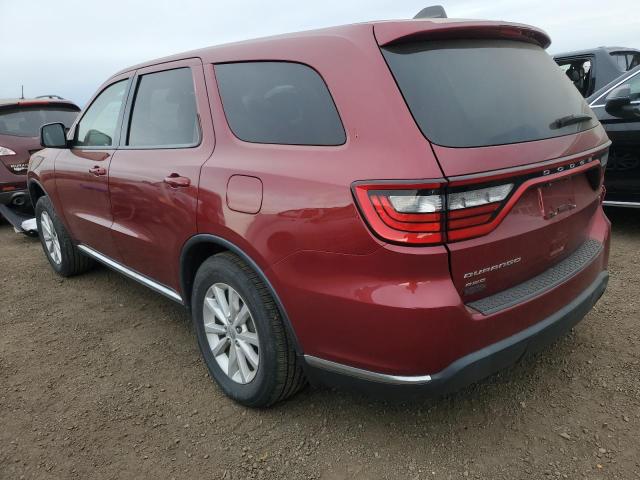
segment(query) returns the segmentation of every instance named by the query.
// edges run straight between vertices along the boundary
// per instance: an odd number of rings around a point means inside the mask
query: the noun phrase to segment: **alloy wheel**
[[[48,253],[53,262],[57,265],[61,265],[61,250],[57,232],[49,215],[45,210],[41,215],[40,220],[42,231],[41,233]]]
[[[211,351],[222,371],[235,382],[241,384],[251,383],[257,373],[260,359],[259,350],[260,346],[258,334],[253,318],[247,304],[237,291],[225,283],[216,283],[209,288],[204,298],[203,313],[204,331]]]

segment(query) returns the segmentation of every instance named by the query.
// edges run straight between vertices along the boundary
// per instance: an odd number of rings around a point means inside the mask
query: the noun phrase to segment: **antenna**
[[[24,85],[21,85],[21,99],[22,99],[26,98],[24,96]]]
[[[444,8],[440,5],[436,5],[434,6],[430,6],[423,9],[414,17],[414,19],[433,18],[448,18]]]

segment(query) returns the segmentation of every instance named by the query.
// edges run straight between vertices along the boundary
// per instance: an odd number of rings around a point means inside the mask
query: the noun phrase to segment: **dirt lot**
[[[247,410],[225,398],[207,376],[182,308],[103,267],[81,277],[63,280],[53,275],[36,241],[16,234],[5,223],[0,226],[0,479],[173,478],[229,479],[262,478],[364,479],[401,478],[466,478],[501,479],[540,478],[640,478],[640,273],[640,212],[612,212],[614,230],[609,289],[592,313],[571,334],[546,351],[493,378],[448,397],[404,404],[375,401],[348,393],[309,389],[291,400],[266,411]]]

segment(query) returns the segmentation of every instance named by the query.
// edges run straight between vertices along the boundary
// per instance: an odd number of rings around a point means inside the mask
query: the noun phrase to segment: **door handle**
[[[172,173],[172,174],[164,178],[164,182],[173,188],[180,188],[189,187],[191,182],[189,178],[181,176],[176,173]]]
[[[95,166],[89,169],[89,173],[90,173],[96,176],[103,176],[107,174],[107,172],[106,168],[98,166]]]

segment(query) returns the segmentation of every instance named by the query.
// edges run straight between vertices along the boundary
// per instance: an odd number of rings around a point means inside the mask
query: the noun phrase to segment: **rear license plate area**
[[[572,176],[564,179],[544,184],[538,187],[538,193],[541,212],[542,216],[546,219],[551,219],[565,212],[572,210],[576,208],[575,194],[573,186],[573,181]]]

